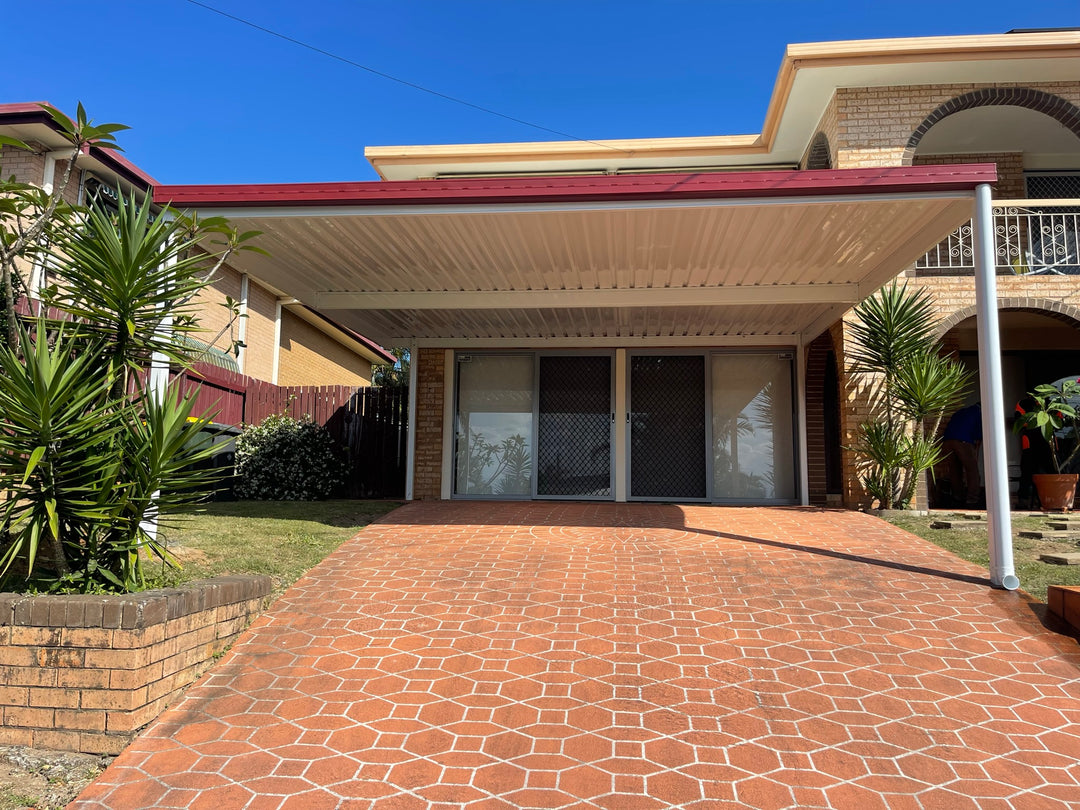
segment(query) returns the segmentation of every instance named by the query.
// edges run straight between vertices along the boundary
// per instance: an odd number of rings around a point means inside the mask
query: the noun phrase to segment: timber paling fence
[[[284,414],[297,418],[308,416],[325,427],[348,451],[352,469],[347,496],[368,498],[404,498],[408,402],[408,390],[401,388],[334,386],[280,386],[255,379],[205,363],[199,363],[180,376],[183,393],[196,392],[195,413],[211,412],[215,423],[239,428],[243,424],[257,424],[272,414]]]

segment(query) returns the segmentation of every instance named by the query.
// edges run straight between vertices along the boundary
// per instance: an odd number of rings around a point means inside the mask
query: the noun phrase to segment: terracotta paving
[[[411,503],[369,527],[301,580],[201,682],[132,744],[72,806],[123,808],[611,808],[1021,808],[1080,807],[1080,649],[1076,640],[1043,627],[1040,607],[1023,594],[990,590],[982,570],[873,518],[851,512],[607,504]]]

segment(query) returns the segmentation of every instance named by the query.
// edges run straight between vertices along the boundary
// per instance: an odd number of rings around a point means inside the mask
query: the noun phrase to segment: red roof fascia
[[[42,124],[58,131],[58,126],[51,116],[44,110],[42,105],[53,106],[47,102],[32,102],[30,103],[18,103],[0,104],[0,125],[31,124]],[[144,190],[154,185],[156,180],[114,149],[96,147],[91,144],[88,152],[96,159],[110,166],[114,170],[131,181],[141,185]]]
[[[504,203],[757,198],[884,193],[944,192],[971,191],[979,184],[996,182],[997,173],[995,164],[965,164],[959,165],[818,170],[660,174],[648,175],[459,179],[286,184],[168,185],[155,187],[153,202],[181,207],[334,206],[453,204],[493,204]]]

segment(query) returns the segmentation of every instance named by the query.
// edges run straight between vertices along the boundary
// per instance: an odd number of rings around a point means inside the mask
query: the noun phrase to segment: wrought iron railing
[[[1054,200],[996,200],[993,209],[995,262],[999,273],[1080,275],[1080,199]],[[915,263],[916,275],[964,275],[974,273],[975,265],[972,222],[968,222],[947,237]]]

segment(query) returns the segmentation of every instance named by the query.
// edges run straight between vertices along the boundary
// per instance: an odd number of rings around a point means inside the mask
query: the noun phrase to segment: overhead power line
[[[185,0],[186,2],[269,35],[379,77],[463,106],[516,123],[575,141],[592,144],[596,146],[630,154],[629,150],[622,149],[605,143],[583,138],[506,114],[398,77],[354,61],[348,58],[279,32],[197,0]]]

